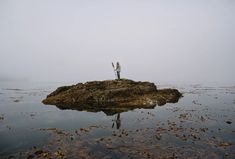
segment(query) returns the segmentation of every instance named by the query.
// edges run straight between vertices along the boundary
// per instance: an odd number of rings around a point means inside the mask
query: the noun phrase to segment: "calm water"
[[[184,97],[180,99],[178,103],[172,104],[167,104],[161,107],[157,106],[153,109],[137,109],[109,116],[102,112],[91,112],[72,110],[60,110],[55,106],[43,105],[41,102],[48,94],[59,86],[64,85],[60,83],[31,83],[1,82],[0,89],[0,156],[3,158],[11,157],[24,158],[28,155],[32,154],[37,157],[34,153],[35,149],[42,149],[51,152],[57,152],[59,147],[65,150],[62,157],[73,158],[84,153],[86,158],[93,157],[91,152],[96,153],[98,158],[121,158],[144,158],[169,157],[173,155],[183,158],[193,153],[195,157],[231,158],[235,158],[235,86],[231,85],[226,85],[176,84],[161,84],[157,87],[163,88],[166,87],[177,88],[180,92],[184,93]],[[77,154],[74,152],[81,147],[85,150]],[[133,152],[128,152],[128,148],[133,146]],[[115,146],[115,150],[108,146]],[[53,143],[53,146],[48,146],[49,143]],[[63,133],[58,133],[58,131],[63,131]],[[67,140],[68,135],[71,140]],[[60,134],[69,134],[64,136]]]

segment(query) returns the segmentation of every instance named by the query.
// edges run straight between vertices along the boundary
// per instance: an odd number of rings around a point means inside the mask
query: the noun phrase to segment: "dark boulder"
[[[136,82],[131,80],[125,79],[115,80],[97,81],[87,82],[83,84],[79,83],[75,85],[59,87],[53,92],[47,96],[47,98],[42,101],[45,104],[55,105],[62,109],[72,109],[92,111],[96,112],[99,111],[103,111],[108,114],[107,111],[114,112],[121,112],[136,108],[152,108],[158,105],[163,105],[167,103],[173,103],[177,102],[182,95],[178,90],[174,89],[168,89],[158,90],[154,83],[146,82]]]

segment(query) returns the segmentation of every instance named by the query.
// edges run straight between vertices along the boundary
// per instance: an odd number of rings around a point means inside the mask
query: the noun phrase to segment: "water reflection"
[[[98,107],[87,106],[75,108],[76,107],[56,106],[61,109],[72,109],[78,111],[61,111],[52,106],[45,106],[40,103],[41,100],[48,92],[33,89],[20,91],[16,89],[2,89],[0,94],[0,124],[1,128],[0,135],[1,140],[0,145],[0,158],[11,158],[11,156],[16,156],[15,158],[29,158],[33,156],[39,158],[46,154],[48,158],[63,158],[58,155],[64,155],[64,158],[84,158],[84,154],[89,158],[146,158],[147,152],[150,158],[157,158],[157,156],[162,156],[166,158],[173,152],[180,158],[186,158],[193,154],[198,158],[203,158],[202,154],[213,155],[206,158],[224,158],[224,154],[229,158],[234,158],[234,106],[235,102],[234,97],[235,87],[216,87],[214,88],[197,86],[182,88],[185,96],[178,104],[170,105],[166,105],[160,108],[160,104],[145,109],[130,111],[139,107],[124,106],[120,107],[114,106],[106,107],[96,106]],[[16,102],[13,100],[23,96],[23,100]],[[91,112],[103,112],[106,114],[100,113],[88,113]],[[30,149],[35,146],[38,149]],[[18,151],[20,156],[17,155]]]
[[[96,112],[101,112],[101,111],[105,113],[108,116],[112,116],[116,114],[125,112],[139,108],[148,109],[154,109],[157,105],[151,106],[146,107],[146,106],[141,107],[131,106],[126,106],[118,107],[116,106],[102,107],[83,106],[76,106],[78,107],[72,106],[56,105],[56,107],[62,110],[75,110],[79,111]],[[161,105],[159,105],[159,106],[163,106]]]
[[[118,113],[115,117],[114,121],[113,119],[112,121],[113,121],[112,127],[113,129],[116,124],[116,129],[118,129],[122,126],[121,125],[120,113]]]

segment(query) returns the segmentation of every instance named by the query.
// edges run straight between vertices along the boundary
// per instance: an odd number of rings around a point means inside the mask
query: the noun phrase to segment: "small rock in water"
[[[15,100],[14,101],[14,102],[18,102],[21,101],[17,99]]]
[[[159,140],[161,140],[161,134],[156,134],[156,138]]]
[[[4,117],[2,116],[0,116],[0,120],[4,120]]]
[[[230,121],[226,121],[227,124],[231,124],[233,122]]]
[[[218,145],[221,147],[227,147],[232,145],[232,143],[227,142],[223,142]]]

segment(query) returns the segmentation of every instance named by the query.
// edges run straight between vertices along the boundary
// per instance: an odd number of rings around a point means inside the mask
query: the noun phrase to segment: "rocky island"
[[[71,109],[92,111],[93,112],[102,111],[109,115],[122,112],[133,109],[138,108],[153,108],[157,105],[163,105],[167,103],[173,103],[177,102],[182,95],[178,90],[174,89],[166,89],[158,90],[154,83],[146,82],[137,82],[132,80],[124,79],[119,80],[113,80],[97,81],[93,81],[84,83],[79,83],[75,85],[67,86],[63,86],[58,88],[53,92],[47,96],[47,98],[42,101],[44,104],[51,105],[55,105],[61,109]]]

